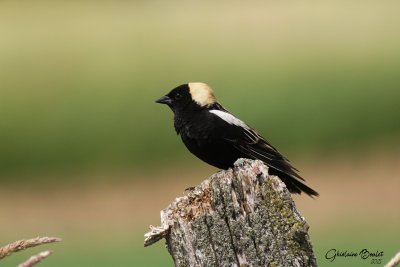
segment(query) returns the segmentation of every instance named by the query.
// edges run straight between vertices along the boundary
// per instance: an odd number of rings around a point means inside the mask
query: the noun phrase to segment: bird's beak
[[[162,104],[166,104],[168,105],[172,103],[172,102],[171,98],[166,95],[164,96],[163,96],[154,102]]]

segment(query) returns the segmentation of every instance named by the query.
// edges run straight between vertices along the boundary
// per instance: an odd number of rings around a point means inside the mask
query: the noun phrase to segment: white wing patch
[[[223,111],[217,110],[210,110],[209,112],[214,114],[230,124],[242,127],[246,129],[249,129],[249,127],[242,121],[231,114]]]
[[[231,114],[227,112],[219,110],[210,110],[209,112],[214,114],[228,123],[232,125],[238,126],[243,128],[243,132],[252,143],[257,143],[261,137],[242,121]]]

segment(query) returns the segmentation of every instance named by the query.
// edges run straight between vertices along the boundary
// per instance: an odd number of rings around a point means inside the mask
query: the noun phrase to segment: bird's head
[[[156,99],[156,103],[165,104],[169,106],[174,112],[190,108],[194,110],[207,108],[211,106],[216,103],[216,99],[212,90],[211,87],[204,83],[196,82],[184,84],[177,87],[173,89],[166,95],[157,100]]]

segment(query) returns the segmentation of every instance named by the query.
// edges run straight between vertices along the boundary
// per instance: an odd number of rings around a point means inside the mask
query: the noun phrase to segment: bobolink
[[[269,168],[270,174],[278,176],[286,185],[289,191],[293,193],[299,193],[304,192],[310,196],[318,196],[318,193],[303,183],[304,179],[298,174],[298,170],[292,166],[286,158],[253,129],[241,120],[232,115],[217,102],[212,89],[206,83],[189,83],[178,86],[165,95],[155,102],[168,105],[174,113],[174,126],[176,131],[190,152],[207,163],[221,169],[227,169],[233,166],[234,162],[240,158],[258,159],[264,162]]]

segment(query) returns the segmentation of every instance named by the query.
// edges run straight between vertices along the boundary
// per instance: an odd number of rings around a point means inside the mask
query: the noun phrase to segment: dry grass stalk
[[[399,252],[384,266],[387,267],[394,267],[399,265],[400,261],[400,252]]]
[[[61,238],[55,237],[38,237],[30,239],[16,241],[12,243],[2,247],[0,247],[0,260],[7,256],[8,256],[15,252],[40,245],[50,243],[57,242],[61,241]]]
[[[47,250],[47,251],[40,252],[39,254],[33,256],[23,263],[18,266],[19,267],[30,267],[38,263],[50,255],[51,255],[52,252]]]

